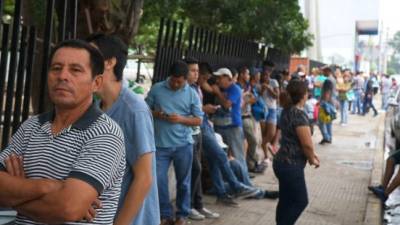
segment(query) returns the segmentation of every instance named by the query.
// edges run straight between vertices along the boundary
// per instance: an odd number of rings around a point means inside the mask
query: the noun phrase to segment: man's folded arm
[[[85,180],[73,178],[69,178],[63,182],[62,186],[59,190],[49,193],[38,199],[23,204],[16,207],[15,208],[18,212],[36,221],[46,223],[60,223],[78,221],[82,220],[86,215],[88,211],[92,206],[92,204],[97,198],[100,190],[97,184],[89,183]]]
[[[28,179],[9,175],[5,170],[5,168],[0,162],[0,207],[14,207],[25,202],[31,201],[39,198],[52,191],[56,190],[58,185],[52,181],[44,179]]]

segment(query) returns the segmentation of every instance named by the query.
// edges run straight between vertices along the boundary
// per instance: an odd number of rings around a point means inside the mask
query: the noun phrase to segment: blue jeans
[[[209,126],[208,121],[204,121],[201,128],[202,142],[202,146],[203,154],[209,164],[210,174],[213,184],[217,196],[221,197],[227,194],[227,191],[224,184],[223,176],[232,190],[237,191],[242,189],[243,185],[239,182],[231,169],[229,162],[228,157],[226,153],[220,146],[217,141],[215,137],[214,130]]]
[[[173,207],[170,201],[168,185],[168,172],[171,162],[173,162],[177,182],[176,189],[177,190],[176,205],[177,209],[176,214],[176,218],[185,218],[189,215],[191,208],[191,171],[193,156],[193,147],[191,143],[183,146],[170,148],[163,148],[157,147],[156,155],[157,169],[157,176],[160,210],[161,218],[164,219],[173,218]]]
[[[279,183],[279,199],[276,211],[276,221],[277,225],[294,225],[297,220],[300,216],[308,204],[308,198],[307,189],[305,181],[304,170],[304,165],[293,165],[276,161],[273,161],[273,169],[275,174],[278,179]]]
[[[340,106],[341,122],[343,124],[347,124],[348,120],[348,101],[346,100],[340,100]]]
[[[369,108],[372,108],[374,112],[375,116],[377,113],[377,111],[373,103],[373,96],[368,97],[367,95],[364,100],[363,107],[363,115],[365,115],[369,110]]]
[[[332,141],[332,123],[323,123],[319,121],[318,124],[319,127],[324,140],[328,141]]]
[[[363,113],[361,106],[362,108],[362,98],[361,100],[362,91],[360,90],[354,90],[354,97],[355,97],[353,102],[352,105],[352,112],[353,114],[357,113],[358,114],[362,114],[362,111]]]
[[[381,109],[386,110],[387,110],[388,106],[388,99],[390,95],[390,93],[388,92],[386,93],[381,93],[382,97],[381,105]]]
[[[244,137],[243,132],[241,127],[220,128],[216,127],[215,130],[218,133],[222,136],[224,142],[228,145],[232,152],[232,153],[236,160],[238,160],[242,167],[243,173],[243,174],[247,174],[246,175],[244,179],[244,184],[248,186],[252,186],[249,175],[248,174],[248,170],[246,160],[244,154],[244,147],[243,149]]]

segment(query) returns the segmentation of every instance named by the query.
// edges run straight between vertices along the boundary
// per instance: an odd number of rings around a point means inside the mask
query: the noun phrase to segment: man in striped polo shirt
[[[0,206],[14,208],[18,213],[15,224],[41,224],[45,223],[70,224],[112,224],[117,207],[125,165],[125,154],[123,134],[119,126],[92,104],[92,95],[102,84],[102,75],[104,68],[104,59],[99,51],[85,42],[74,40],[69,40],[59,44],[52,52],[48,80],[49,96],[54,105],[54,111],[33,117],[23,123],[12,139],[8,147],[0,153]]]

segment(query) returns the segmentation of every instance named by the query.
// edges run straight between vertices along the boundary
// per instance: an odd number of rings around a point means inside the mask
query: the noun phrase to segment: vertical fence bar
[[[17,66],[17,59],[18,55],[17,55],[19,40],[19,36],[21,17],[22,4],[22,0],[17,0],[15,3],[15,8],[13,21],[12,34],[10,53],[10,61],[8,78],[7,89],[7,95],[4,116],[3,130],[2,141],[2,150],[7,146],[9,138],[11,121],[12,105],[13,104],[14,90],[15,79]]]
[[[71,6],[70,8],[71,12],[70,16],[71,22],[70,26],[71,30],[71,36],[74,40],[76,38],[77,30],[77,24],[78,6],[78,0],[70,0]]]
[[[152,81],[153,84],[158,81],[158,79],[160,72],[161,56],[162,38],[164,30],[164,23],[165,19],[161,17],[160,21],[160,25],[158,33],[157,44],[156,55],[155,59],[153,76]]]
[[[12,125],[12,133],[15,133],[19,126],[21,122],[21,109],[23,92],[23,88],[26,63],[27,43],[26,41],[28,29],[25,25],[22,30],[21,41],[19,52],[19,60],[18,69],[17,80],[16,84],[14,109]]]
[[[1,56],[0,61],[1,59],[0,66],[0,122],[2,122],[3,108],[4,100],[4,95],[5,79],[7,75],[8,55],[8,51],[9,33],[10,25],[8,24],[2,24],[3,30],[2,37]]]
[[[34,26],[30,27],[29,35],[28,48],[28,52],[27,57],[28,55],[27,63],[25,83],[24,96],[23,106],[22,115],[22,121],[24,121],[29,117],[30,107],[31,87],[31,83],[33,67],[34,58],[36,42],[36,30]]]
[[[199,43],[199,28],[197,27],[195,27],[195,35],[193,49],[191,50],[196,51],[197,51]]]
[[[179,23],[178,31],[178,35],[177,46],[179,53],[179,58],[181,58],[183,53],[184,46],[183,39],[183,32],[184,26],[183,28],[183,23]]]
[[[45,30],[44,34],[43,53],[42,63],[41,76],[41,81],[40,79],[41,85],[39,99],[39,113],[41,113],[45,110],[45,106],[46,90],[47,89],[46,84],[46,80],[48,71],[49,57],[51,45],[52,33],[53,10],[54,6],[54,0],[48,0],[47,3],[47,10],[46,15]]]
[[[59,41],[61,41],[65,40],[66,36],[66,23],[68,18],[67,15],[68,4],[68,0],[60,0],[58,1],[62,1],[62,9],[60,10],[61,14],[58,19],[59,24],[58,25],[58,31]]]
[[[190,52],[193,48],[193,43],[194,33],[194,29],[193,25],[190,25],[189,30],[188,45],[188,49]]]
[[[0,3],[0,25],[2,22],[3,13],[4,7],[4,0],[1,0]]]

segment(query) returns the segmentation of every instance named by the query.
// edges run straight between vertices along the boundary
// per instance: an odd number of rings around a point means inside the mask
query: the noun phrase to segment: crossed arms
[[[78,179],[70,178],[63,181],[47,179],[29,179],[25,177],[22,161],[22,157],[13,154],[6,158],[4,171],[0,171],[0,206],[5,207],[11,207],[21,214],[39,222],[48,223],[59,223],[75,221],[79,221],[83,219],[92,220],[96,214],[95,208],[100,207],[100,203],[97,199],[98,193],[94,187],[87,183]]]

